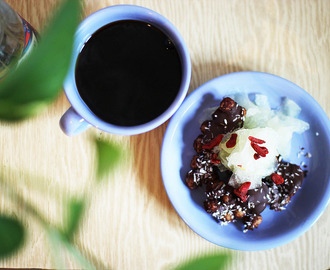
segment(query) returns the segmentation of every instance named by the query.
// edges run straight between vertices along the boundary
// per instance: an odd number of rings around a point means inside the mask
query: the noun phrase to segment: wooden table
[[[95,149],[90,141],[93,135],[116,141],[129,148],[130,152],[119,169],[112,175],[110,181],[94,189],[87,215],[75,241],[77,245],[91,261],[98,261],[97,267],[101,269],[168,269],[185,260],[204,253],[222,250],[234,254],[232,269],[313,269],[324,270],[330,267],[330,211],[329,207],[311,229],[297,239],[283,246],[269,250],[256,252],[231,251],[208,242],[191,231],[176,213],[169,200],[163,187],[160,171],[160,151],[166,123],[154,130],[145,134],[133,136],[115,136],[93,129],[73,138],[65,136],[59,128],[58,121],[70,104],[63,93],[55,103],[39,116],[16,125],[0,124],[0,163],[2,173],[10,179],[24,197],[39,208],[52,223],[60,222],[64,211],[61,202],[68,194],[79,194],[82,190],[92,188]],[[261,71],[276,74],[297,84],[310,93],[330,116],[330,90],[330,0],[309,1],[207,0],[129,0],[125,1],[99,0],[84,0],[84,17],[101,8],[116,4],[137,4],[157,11],[174,23],[182,34],[189,48],[192,62],[192,76],[189,92],[213,78],[227,73],[239,71]],[[29,235],[25,246],[18,254],[10,258],[0,261],[0,267],[53,268],[51,253],[44,231],[31,219],[27,217],[2,195],[0,201],[0,211],[14,214],[23,219],[29,229]],[[7,0],[11,5],[40,32],[61,0]],[[30,179],[24,176],[22,171],[41,176],[43,180]],[[68,268],[79,268],[75,261],[68,258]]]

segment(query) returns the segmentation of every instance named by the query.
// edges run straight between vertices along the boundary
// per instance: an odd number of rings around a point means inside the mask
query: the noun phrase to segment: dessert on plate
[[[205,188],[204,209],[223,225],[242,219],[244,232],[257,228],[262,222],[261,214],[268,205],[271,210],[280,211],[284,209],[290,201],[292,197],[301,187],[304,177],[304,172],[300,166],[286,161],[290,152],[291,139],[294,132],[299,133],[305,132],[309,128],[309,124],[297,118],[301,108],[290,99],[284,98],[280,108],[275,110],[270,107],[266,96],[256,94],[254,103],[246,95],[239,94],[232,97],[225,97],[220,103],[219,107],[209,109],[207,113],[212,114],[200,126],[201,133],[195,140],[193,144],[196,153],[192,158],[190,165],[191,169],[187,172],[185,180],[188,188],[192,190],[201,187]]]

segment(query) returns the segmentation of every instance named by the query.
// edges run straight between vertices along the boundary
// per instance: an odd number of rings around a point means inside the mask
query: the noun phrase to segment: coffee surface
[[[125,20],[109,24],[95,32],[85,44],[80,53],[76,65],[76,82],[79,94],[86,104],[96,116],[109,123],[120,126],[133,126],[146,123],[160,115],[168,108],[175,98],[180,87],[182,75],[182,70],[180,58],[176,49],[169,37],[155,27],[147,23],[131,20]]]

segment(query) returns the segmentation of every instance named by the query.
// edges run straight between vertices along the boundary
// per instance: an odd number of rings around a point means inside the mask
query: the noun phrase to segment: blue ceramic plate
[[[328,117],[317,102],[305,91],[290,81],[271,74],[256,72],[239,72],[222,76],[207,82],[189,95],[172,118],[168,126],[164,137],[161,154],[161,169],[164,185],[169,198],[177,212],[190,228],[208,241],[223,247],[240,250],[263,250],[282,245],[298,237],[313,225],[326,208],[330,197],[330,126]],[[203,111],[207,108],[218,106],[221,99],[228,95],[241,92],[267,94],[271,106],[275,108],[279,105],[283,97],[288,97],[297,103],[302,109],[299,118],[310,123],[310,129],[301,135],[294,134],[289,162],[299,164],[303,162],[307,164],[308,173],[301,188],[293,197],[286,210],[279,212],[272,211],[268,208],[262,213],[263,221],[255,231],[242,232],[242,225],[238,222],[223,226],[216,222],[203,208],[204,194],[202,189],[190,191],[185,184],[185,176],[190,167],[190,161],[195,152],[193,148],[193,142],[200,133],[199,127],[202,120]]]

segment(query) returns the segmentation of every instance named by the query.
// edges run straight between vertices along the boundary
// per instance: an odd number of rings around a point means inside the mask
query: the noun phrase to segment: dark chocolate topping
[[[207,149],[203,149],[203,145],[209,142],[213,139],[220,134],[225,134],[239,128],[243,126],[244,121],[245,109],[237,104],[235,101],[228,97],[226,97],[221,101],[220,105],[217,109],[212,115],[212,120],[205,121],[201,126],[201,130],[203,134],[200,134],[195,140],[193,146],[197,154],[199,154],[198,157],[194,156],[192,160],[191,165],[192,170],[189,171],[186,176],[186,180],[187,186],[191,189],[195,189],[208,179],[213,177],[212,171],[213,164],[211,163],[212,157],[211,150]]]
[[[212,120],[205,121],[201,126],[201,130],[203,133],[203,139],[204,143],[206,143],[220,134],[225,134],[233,131],[243,126],[245,113],[245,109],[237,104],[235,101],[228,97],[223,99],[216,111],[212,115]]]
[[[235,189],[227,184],[232,174],[233,173],[218,164],[214,164],[214,151],[208,147],[211,141],[212,149],[214,140],[220,134],[225,134],[242,127],[244,122],[245,109],[240,106],[230,98],[226,98],[220,103],[220,107],[212,114],[212,120],[204,121],[201,127],[202,134],[197,137],[193,145],[197,155],[193,156],[190,165],[192,169],[187,173],[186,180],[187,186],[192,189],[205,185],[206,200],[204,202],[204,208],[215,219],[220,222],[225,224],[240,219],[243,221],[244,231],[256,229],[262,221],[261,214],[268,205],[270,205],[270,209],[278,211],[283,210],[285,206],[289,203],[291,198],[301,186],[304,177],[304,173],[298,165],[292,164],[287,162],[279,161],[277,169],[275,173],[283,177],[284,183],[276,185],[273,181],[271,175],[264,179],[261,187],[254,189],[248,190],[247,197],[241,199],[234,191]]]
[[[267,196],[269,193],[269,189],[268,187],[264,182],[261,187],[255,189],[249,190],[247,194],[249,195],[247,202],[247,204],[252,203],[253,203],[255,207],[253,209],[251,212],[254,214],[259,214],[264,211],[264,210],[268,204],[269,200],[269,196]]]
[[[304,173],[301,168],[297,165],[286,162],[281,161],[276,171],[276,173],[282,176],[284,180],[284,182],[278,185],[274,184],[270,177],[266,177],[265,181],[270,188],[270,195],[271,197],[270,208],[277,211],[281,210],[290,202],[291,198],[300,188],[302,184],[304,176]]]

